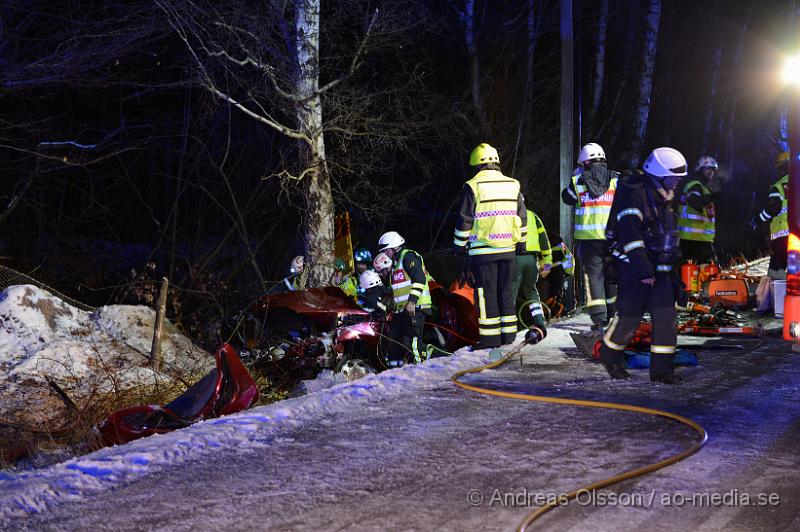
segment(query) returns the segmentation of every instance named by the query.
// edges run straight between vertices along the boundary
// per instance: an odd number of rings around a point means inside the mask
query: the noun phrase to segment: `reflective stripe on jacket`
[[[552,265],[552,255],[550,243],[544,226],[540,218],[530,210],[527,210],[527,226],[526,251],[542,259],[542,265]]]
[[[788,175],[784,176],[774,184],[770,193],[770,197],[778,197],[781,201],[781,209],[777,215],[770,220],[770,239],[773,240],[784,237],[789,236],[788,213],[788,198],[786,194],[786,188],[788,185]]]
[[[482,170],[466,183],[474,195],[475,203],[474,221],[469,239],[470,255],[515,251],[515,243],[523,241],[522,222],[518,214],[518,199],[520,195],[520,183],[496,170]]]
[[[417,254],[422,262],[421,267],[425,275],[425,283],[414,283],[404,266],[404,259],[406,255],[410,250],[403,249],[397,259],[395,267],[392,272],[391,279],[391,284],[396,310],[401,311],[409,300],[409,296],[413,295],[417,297],[416,306],[420,308],[431,308],[432,302],[429,287],[429,281],[431,278],[426,269],[421,255]]]
[[[575,209],[575,223],[574,240],[605,240],[605,230],[617,188],[618,178],[611,178],[608,190],[600,196],[593,198],[584,184],[578,184],[579,175],[574,175],[572,179],[572,184],[577,195],[578,199]]]
[[[715,211],[713,203],[699,211],[691,207],[688,203],[688,198],[692,195],[710,195],[710,190],[700,181],[695,179],[686,183],[679,201],[680,207],[677,227],[680,239],[687,240],[709,242],[713,242],[715,234]],[[701,190],[689,190],[697,187]]]

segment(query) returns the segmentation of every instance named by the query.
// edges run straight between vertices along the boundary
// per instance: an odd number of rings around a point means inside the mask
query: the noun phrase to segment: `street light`
[[[787,85],[791,85],[796,87],[800,87],[800,55],[796,56],[790,57],[785,61],[782,74],[783,80]]]

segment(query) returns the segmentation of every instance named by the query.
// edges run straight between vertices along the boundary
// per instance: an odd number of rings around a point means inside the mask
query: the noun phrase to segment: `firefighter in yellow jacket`
[[[421,255],[405,246],[405,239],[396,231],[388,231],[379,238],[379,256],[391,261],[391,270],[390,279],[394,303],[394,314],[390,324],[389,336],[392,340],[388,347],[387,363],[391,367],[401,366],[408,361],[419,362],[430,357],[434,347],[422,342],[425,320],[431,314],[432,304],[429,283],[431,279],[426,269]]]
[[[541,338],[531,340],[530,343],[535,343],[546,336],[546,322],[539,293],[536,284],[539,278],[540,262],[543,270],[549,271],[552,266],[552,255],[550,243],[544,226],[540,218],[533,211],[527,210],[527,225],[528,231],[525,246],[525,253],[516,257],[517,272],[514,281],[512,292],[512,297],[516,304],[520,290],[525,301],[526,309],[521,309],[522,321],[528,328],[534,326],[539,329]]]
[[[762,224],[769,224],[770,242],[770,261],[768,269],[768,276],[772,279],[786,279],[786,274],[789,227],[788,220],[788,183],[789,179],[788,172],[789,152],[783,152],[778,155],[776,162],[777,175],[782,176],[772,185],[765,208],[749,222],[755,231]]]
[[[576,254],[583,264],[587,306],[593,324],[591,329],[597,334],[601,332],[615,313],[616,287],[605,279],[604,264],[607,259],[607,244],[604,234],[616,192],[619,174],[607,168],[605,151],[597,143],[587,143],[581,150],[578,156],[579,169],[561,195],[563,202],[575,207],[575,215],[574,238],[576,242]]]
[[[709,156],[703,156],[698,161],[695,167],[695,171],[682,186],[679,199],[677,223],[683,259],[692,260],[699,264],[709,263],[714,257],[713,243],[715,239],[716,224],[715,201],[721,197],[722,185],[717,161]]]
[[[525,242],[527,235],[527,213],[518,181],[501,173],[499,155],[496,149],[483,142],[472,151],[469,162],[478,172],[467,182],[458,201],[458,216],[454,234],[455,252],[468,253],[475,281],[475,305],[478,310],[479,342],[473,349],[496,347],[513,343],[516,337],[517,321],[512,291],[516,270],[515,254],[525,254]]]

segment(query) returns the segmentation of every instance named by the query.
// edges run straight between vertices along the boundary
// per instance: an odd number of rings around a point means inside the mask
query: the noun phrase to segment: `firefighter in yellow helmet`
[[[472,151],[469,162],[477,172],[465,185],[458,200],[457,220],[454,235],[454,250],[468,255],[474,277],[475,291],[475,306],[478,311],[479,343],[472,349],[484,349],[513,343],[516,337],[517,321],[512,291],[516,270],[516,253],[524,254],[527,234],[527,214],[519,181],[505,175],[500,171],[498,150],[483,142]]]
[[[766,206],[758,215],[751,219],[750,223],[754,230],[764,224],[769,224],[770,244],[770,261],[768,269],[768,276],[773,279],[786,279],[788,237],[789,233],[788,216],[788,185],[789,177],[788,173],[789,152],[781,152],[778,156],[775,163],[777,175],[781,176],[771,187]]]

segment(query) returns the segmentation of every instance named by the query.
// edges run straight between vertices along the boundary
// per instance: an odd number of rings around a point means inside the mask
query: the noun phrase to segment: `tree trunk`
[[[710,137],[711,127],[716,99],[716,92],[719,74],[722,52],[722,45],[721,30],[718,30],[719,36],[711,63],[713,69],[712,78],[710,86],[710,102],[707,109],[705,120],[702,147],[700,154],[701,156],[707,154],[710,143]]]
[[[646,21],[645,43],[642,55],[642,65],[632,139],[629,152],[632,166],[638,166],[641,156],[647,130],[647,126],[651,103],[653,75],[657,50],[659,26],[662,7],[661,0],[650,0]]]
[[[726,165],[728,168],[729,176],[733,177],[734,166],[733,162],[735,125],[735,115],[738,103],[737,97],[736,93],[732,93],[729,105],[727,123],[726,148]],[[743,50],[745,37],[749,26],[753,3],[751,1],[748,5],[746,15],[743,22],[742,27],[738,35],[737,41],[731,72],[735,73],[739,71],[739,67]]]
[[[307,280],[309,286],[321,286],[328,284],[333,273],[334,227],[334,206],[326,161],[323,131],[322,103],[319,91],[319,56],[320,0],[297,0],[295,10],[296,49],[298,64],[297,97],[296,115],[298,127],[308,138],[301,143],[302,162],[305,168],[304,186],[306,211],[304,223],[305,235],[306,264],[309,269]]]
[[[472,99],[473,103],[479,123],[480,135],[483,137],[491,136],[491,130],[482,95],[481,82],[481,74],[480,65],[477,48],[477,34],[475,10],[475,0],[467,0],[463,14],[465,43],[467,49],[470,68],[470,76]]]
[[[618,141],[626,118],[623,105],[623,112],[617,113],[622,97],[626,92],[630,82],[635,62],[633,58],[637,40],[637,32],[632,30],[638,23],[638,4],[630,1],[626,7],[623,26],[630,29],[624,33],[623,76],[616,93],[609,117],[595,135],[599,139],[603,130],[608,126],[609,132],[606,142],[606,151],[609,147],[616,148],[620,145]]]
[[[528,104],[532,99],[534,60],[534,56],[539,34],[539,22],[537,16],[537,8],[542,0],[528,0],[527,35],[526,66],[526,82],[523,95],[523,101],[519,113],[518,129],[515,144],[511,175],[515,175],[516,166],[522,135],[526,121],[528,117],[527,108]]]
[[[608,24],[609,0],[602,0],[598,17],[598,31],[596,43],[595,66],[594,80],[590,113],[590,121],[594,128],[601,103],[604,83],[605,79],[605,66],[606,44]]]

